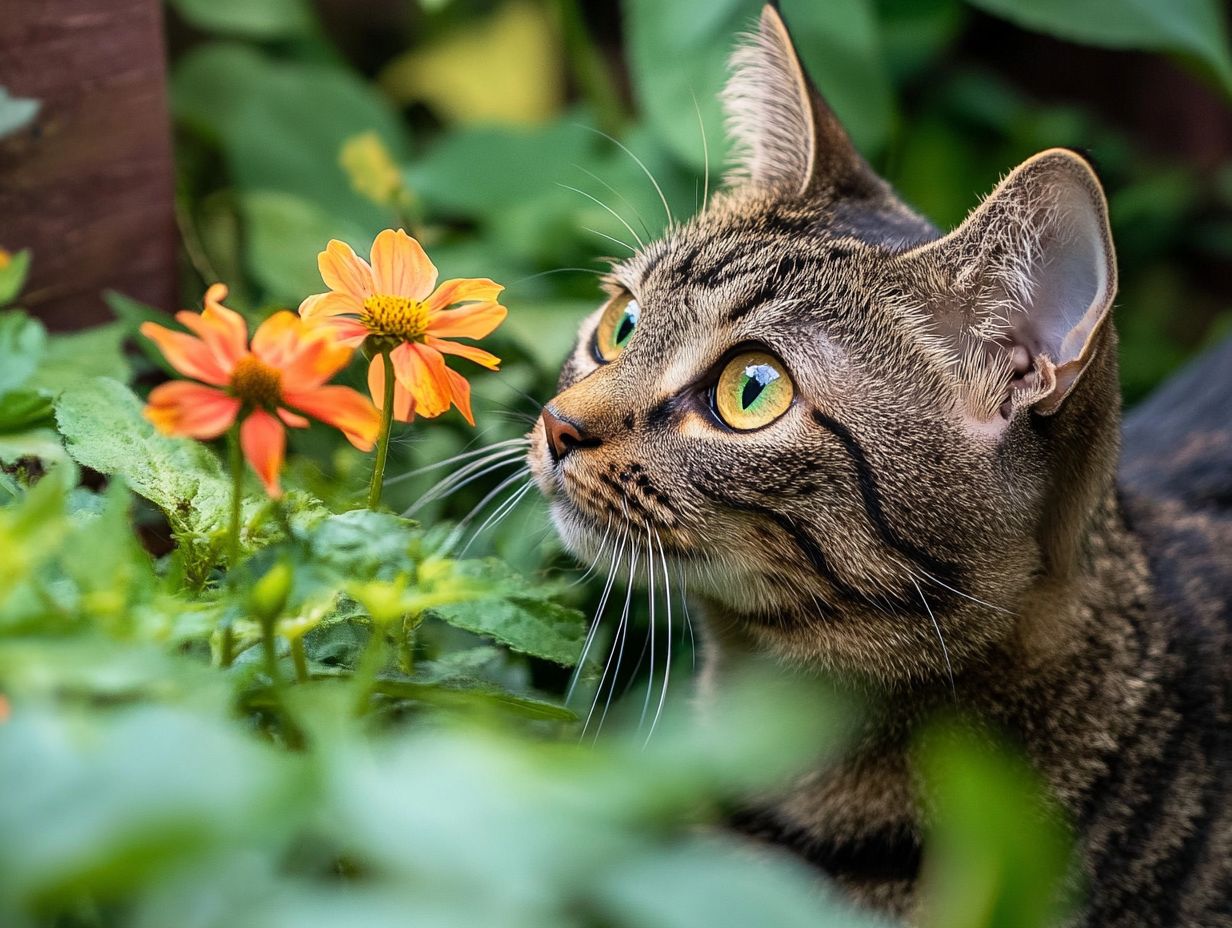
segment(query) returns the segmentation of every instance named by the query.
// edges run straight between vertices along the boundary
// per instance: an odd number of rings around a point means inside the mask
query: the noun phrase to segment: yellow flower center
[[[252,355],[247,355],[238,361],[231,377],[230,392],[250,406],[257,408],[271,409],[277,406],[281,399],[281,372]]]
[[[364,299],[360,320],[375,336],[395,338],[401,341],[415,341],[421,339],[426,332],[429,316],[428,308],[424,303],[407,298],[377,294]]]

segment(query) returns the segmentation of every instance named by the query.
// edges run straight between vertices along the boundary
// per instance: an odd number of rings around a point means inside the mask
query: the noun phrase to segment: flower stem
[[[238,434],[238,427],[233,427],[227,433],[228,454],[232,486],[231,513],[228,534],[228,568],[234,570],[240,559],[240,538],[242,511],[242,491],[244,471],[244,464]]]
[[[380,430],[376,450],[376,455],[368,499],[368,508],[375,511],[379,506],[383,483],[383,477],[388,455],[393,413],[395,376],[390,351],[384,349],[381,354],[384,371],[384,391],[381,411]]]
[[[305,651],[301,637],[297,635],[290,639],[291,651],[297,682],[303,683],[308,681],[310,677]]]

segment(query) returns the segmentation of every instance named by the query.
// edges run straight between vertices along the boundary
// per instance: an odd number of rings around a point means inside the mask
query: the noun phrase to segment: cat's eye
[[[714,408],[721,420],[733,429],[750,430],[765,426],[783,414],[791,404],[794,394],[794,387],[791,379],[781,362],[765,352],[754,351],[738,355],[728,362],[722,371],[714,388]]]
[[[624,293],[610,301],[604,310],[595,333],[594,348],[597,357],[604,362],[611,362],[621,353],[636,328],[641,312],[639,304],[630,294]]]

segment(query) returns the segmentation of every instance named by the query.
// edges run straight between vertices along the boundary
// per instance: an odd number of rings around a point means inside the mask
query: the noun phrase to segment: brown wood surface
[[[0,17],[0,82],[13,96],[38,98],[43,107],[32,125],[0,141],[0,248],[33,250],[33,266],[22,303],[54,329],[78,328],[110,318],[100,293],[110,287],[157,306],[171,309],[175,300],[176,239],[173,208],[173,166],[165,81],[165,61],[160,0],[4,0]]]

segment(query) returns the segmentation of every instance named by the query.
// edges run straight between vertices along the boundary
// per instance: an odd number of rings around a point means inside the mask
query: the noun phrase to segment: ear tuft
[[[731,57],[732,74],[722,95],[738,166],[727,176],[730,183],[748,183],[776,189],[793,196],[830,193],[848,196],[871,196],[884,193],[885,187],[855,149],[841,124],[812,84],[801,63],[776,3],[764,6],[756,31],[747,36]]]

